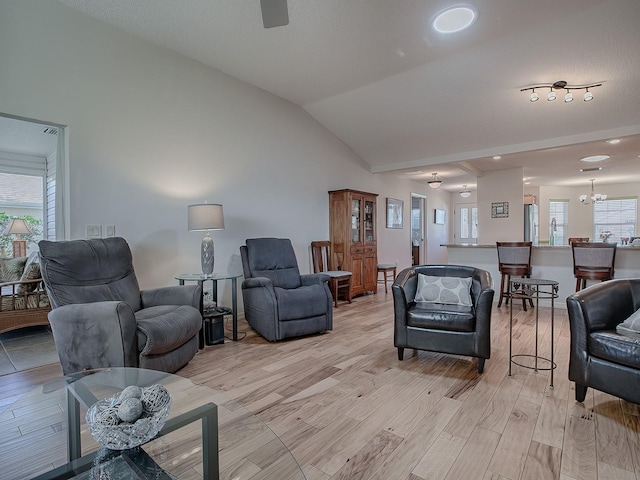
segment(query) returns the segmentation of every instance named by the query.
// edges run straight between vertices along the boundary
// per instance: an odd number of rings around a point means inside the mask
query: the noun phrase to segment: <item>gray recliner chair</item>
[[[123,238],[112,238],[53,242],[44,240],[39,242],[42,275],[53,310],[48,314],[64,375],[87,369],[110,367],[137,367],[174,373],[188,363],[198,350],[198,336],[203,324],[199,308],[201,300],[201,287],[196,285],[167,287],[141,291],[134,272],[130,248]]]
[[[246,245],[240,247],[245,279],[242,285],[245,318],[250,325],[265,338],[270,341],[332,330],[332,296],[328,285],[329,277],[323,274],[300,274],[293,247],[289,239],[268,238],[246,239]]]
[[[400,272],[392,286],[394,302],[394,345],[398,350],[399,361],[403,359],[404,348],[408,348],[477,357],[478,361],[477,369],[479,373],[483,372],[485,360],[491,357],[491,312],[494,293],[491,276],[487,271],[468,266],[444,265],[427,265],[411,267]],[[450,277],[471,278],[470,293],[471,306],[442,303],[415,302],[418,283],[418,274],[434,277]]]

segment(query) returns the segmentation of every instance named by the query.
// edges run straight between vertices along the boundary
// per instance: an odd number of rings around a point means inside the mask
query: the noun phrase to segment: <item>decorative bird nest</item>
[[[86,420],[92,435],[97,442],[104,447],[115,450],[123,450],[141,445],[151,440],[159,433],[167,419],[171,403],[171,398],[169,393],[163,385],[155,384],[148,387],[129,386],[119,393],[100,400],[90,407],[86,415]]]

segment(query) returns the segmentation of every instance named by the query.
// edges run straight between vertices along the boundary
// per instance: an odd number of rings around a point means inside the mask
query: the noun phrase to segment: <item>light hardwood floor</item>
[[[393,300],[380,284],[377,295],[358,296],[351,305],[341,302],[335,311],[333,332],[275,343],[266,342],[241,321],[240,329],[248,332],[242,341],[207,347],[177,374],[222,391],[264,420],[289,448],[310,480],[345,479],[420,480],[446,479],[513,480],[606,480],[611,479],[640,480],[640,408],[590,388],[584,405],[575,402],[573,385],[567,379],[569,329],[565,309],[556,309],[555,343],[556,351],[555,389],[549,389],[549,371],[537,372],[514,366],[512,378],[508,377],[509,307],[494,305],[492,320],[492,354],[482,375],[477,375],[475,359],[427,352],[405,351],[405,361],[399,362],[393,343]],[[0,377],[0,409],[34,386],[60,375],[60,367],[54,365]],[[533,349],[535,309],[524,312],[518,304],[514,308],[514,353],[531,353]],[[547,356],[550,342],[550,308],[540,307],[541,355]]]

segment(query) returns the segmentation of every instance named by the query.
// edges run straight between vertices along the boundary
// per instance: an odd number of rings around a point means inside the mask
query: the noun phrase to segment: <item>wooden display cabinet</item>
[[[377,249],[376,226],[377,194],[348,189],[329,191],[330,223],[330,239],[332,246],[333,261],[336,268],[352,272],[352,293],[355,295],[371,291],[376,294],[377,288]]]

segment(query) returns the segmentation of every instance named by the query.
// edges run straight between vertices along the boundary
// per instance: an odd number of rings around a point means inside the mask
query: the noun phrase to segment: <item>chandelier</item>
[[[579,199],[582,204],[587,205],[591,204],[593,202],[598,202],[603,201],[607,199],[607,195],[603,194],[595,193],[594,188],[594,179],[590,179],[591,183],[591,192],[590,196],[583,194],[579,196]]]
[[[459,195],[463,198],[467,198],[471,195],[471,191],[468,189],[467,188],[467,184],[463,185],[463,190],[459,192]]]
[[[564,103],[570,103],[574,100],[572,90],[584,90],[583,99],[586,103],[594,99],[593,95],[590,89],[597,87],[602,86],[603,82],[580,85],[569,85],[564,79],[550,84],[537,84],[521,88],[520,91],[527,91],[531,90],[530,102],[537,102],[540,98],[535,89],[550,89],[546,95],[547,101],[552,101],[556,100],[556,94],[555,90],[566,90],[564,97]]]
[[[433,178],[429,181],[427,183],[431,188],[436,189],[443,183],[443,181],[437,177],[437,173],[432,173]]]

